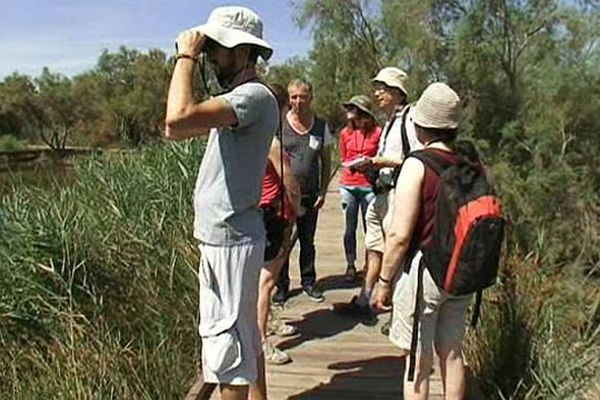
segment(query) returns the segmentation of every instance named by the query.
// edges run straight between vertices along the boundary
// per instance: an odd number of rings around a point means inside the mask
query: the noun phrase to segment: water
[[[0,197],[9,194],[23,187],[30,186],[42,188],[68,183],[73,180],[73,171],[72,164],[67,162],[53,161],[45,161],[23,167],[15,167],[4,170],[0,170]]]

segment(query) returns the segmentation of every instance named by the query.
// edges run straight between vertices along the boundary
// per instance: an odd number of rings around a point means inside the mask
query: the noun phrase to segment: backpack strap
[[[472,327],[470,328],[475,328],[477,324],[480,314],[481,307],[482,301],[482,290],[478,290],[476,293],[475,301],[472,313],[470,326]]]
[[[448,168],[453,165],[452,163],[440,156],[431,151],[427,151],[427,149],[416,151],[409,154],[409,157],[413,157],[418,159],[431,169],[439,176]]]
[[[401,123],[401,137],[403,157],[403,161],[408,157],[411,152],[410,149],[410,144],[408,138],[406,126],[406,122],[410,106],[406,106],[403,111]],[[394,168],[392,172],[392,184],[394,188],[395,186],[401,170],[402,165],[401,165]]]
[[[423,281],[424,263],[419,261],[418,271],[417,288],[416,292],[415,305],[413,316],[413,321],[410,353],[409,360],[408,381],[413,383],[415,376],[416,362],[416,358],[418,343],[420,315],[420,311],[423,294]]]
[[[410,107],[410,105],[407,105],[403,111],[401,125],[401,137],[403,154],[403,158],[405,158],[409,155],[410,151],[410,147],[406,126],[406,122]]]

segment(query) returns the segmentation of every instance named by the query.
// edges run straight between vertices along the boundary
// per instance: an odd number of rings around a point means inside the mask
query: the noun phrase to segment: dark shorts
[[[284,241],[286,231],[288,224],[286,220],[277,215],[277,211],[273,208],[263,208],[263,217],[266,233],[266,243],[264,257],[264,261],[269,261],[275,258],[279,253]]]

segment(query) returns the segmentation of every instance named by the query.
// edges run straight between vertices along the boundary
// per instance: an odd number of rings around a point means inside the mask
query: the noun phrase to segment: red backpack
[[[496,284],[501,250],[506,222],[502,214],[500,202],[487,178],[482,165],[472,156],[470,160],[459,151],[459,162],[454,164],[438,155],[434,151],[422,150],[414,152],[409,155],[422,161],[424,165],[439,176],[439,190],[436,202],[432,240],[427,247],[421,250],[423,255],[419,269],[419,274],[409,369],[409,377],[413,378],[416,353],[420,303],[422,299],[422,276],[423,268],[427,268],[432,278],[439,288],[452,295],[477,294],[470,326],[476,326],[481,304],[482,290]],[[472,145],[468,145],[468,154],[476,154]]]

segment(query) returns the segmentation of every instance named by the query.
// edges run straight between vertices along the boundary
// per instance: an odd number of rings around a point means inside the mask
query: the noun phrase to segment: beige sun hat
[[[407,92],[406,86],[408,79],[407,73],[400,69],[395,67],[385,67],[379,71],[375,78],[372,79],[373,82],[381,82],[388,86],[392,87],[397,88],[402,91],[406,95],[408,95],[408,90]]]
[[[424,128],[447,129],[456,129],[459,124],[460,98],[454,90],[444,83],[438,82],[431,84],[425,89],[414,107],[413,116],[414,123]]]
[[[356,95],[346,102],[343,102],[342,105],[346,108],[350,106],[354,106],[360,110],[364,112],[376,120],[375,113],[374,115],[372,100],[368,96],[362,95]]]
[[[248,8],[236,6],[216,7],[211,13],[206,24],[192,28],[201,32],[211,39],[226,48],[232,48],[242,44],[248,44],[257,46],[260,50],[259,53],[265,61],[271,57],[273,51],[272,47],[263,39],[263,24],[261,18],[254,12]]]

